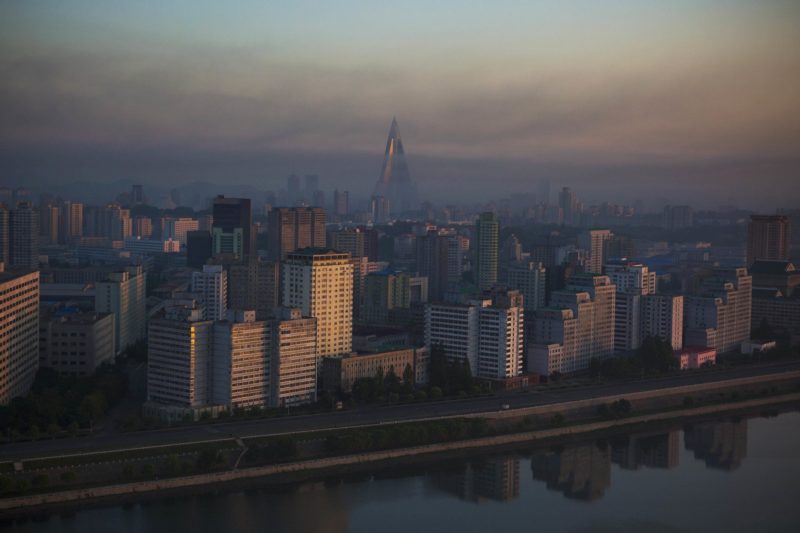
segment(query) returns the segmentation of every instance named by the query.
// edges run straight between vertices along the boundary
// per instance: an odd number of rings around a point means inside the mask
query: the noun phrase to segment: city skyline
[[[798,6],[784,3],[678,3],[665,8],[654,3],[497,5],[488,10],[477,6],[425,6],[426,17],[413,16],[424,8],[411,4],[393,14],[392,40],[382,35],[386,7],[350,1],[337,8],[309,5],[242,4],[237,11],[206,3],[112,9],[99,2],[80,2],[79,9],[51,4],[8,4],[1,8],[0,87],[5,120],[1,128],[0,170],[4,182],[42,184],[131,180],[148,184],[217,181],[273,188],[291,172],[321,174],[329,185],[352,190],[371,187],[379,173],[385,124],[395,114],[403,124],[407,152],[422,198],[474,201],[490,180],[499,195],[531,190],[539,178],[582,189],[591,200],[617,195],[622,202],[653,195],[673,201],[690,193],[700,206],[718,206],[721,199],[752,208],[786,207],[799,197],[794,174],[800,142],[797,101],[800,30]],[[448,187],[457,178],[458,191]]]

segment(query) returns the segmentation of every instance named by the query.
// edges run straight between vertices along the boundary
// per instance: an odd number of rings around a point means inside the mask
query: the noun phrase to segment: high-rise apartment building
[[[476,232],[475,281],[480,291],[491,289],[497,282],[498,278],[498,257],[499,235],[499,224],[496,215],[491,212],[485,212],[480,215],[476,225]]]
[[[353,265],[349,254],[326,249],[306,248],[288,254],[281,267],[282,299],[284,307],[299,308],[303,316],[317,318],[317,354],[322,357],[349,353],[352,347]]]
[[[449,250],[449,238],[430,230],[427,235],[417,237],[415,242],[416,254],[416,268],[420,276],[427,277],[429,298],[433,301],[443,301],[448,288]]]
[[[790,247],[790,224],[789,217],[784,215],[752,215],[748,226],[747,245],[747,266],[751,266],[756,260],[788,260]]]
[[[200,297],[205,311],[204,318],[208,320],[224,320],[227,315],[228,289],[228,278],[226,273],[221,265],[203,265],[202,272],[192,272],[192,279],[191,290]]]
[[[525,311],[532,314],[536,310],[545,306],[546,278],[546,268],[539,262],[530,261],[528,262],[513,264],[507,269],[507,276],[506,285],[511,289],[517,290],[523,295],[523,299]]]
[[[689,346],[704,346],[716,349],[719,354],[739,349],[742,342],[749,340],[751,323],[752,279],[745,268],[715,270],[713,277],[703,279],[698,295],[686,296],[684,300],[685,344]]]
[[[226,319],[213,323],[213,345],[211,361],[211,392],[210,403],[214,405],[226,405],[232,407],[265,407],[269,404],[270,386],[270,338],[269,323],[262,321],[256,321],[255,311],[232,310],[227,312]]]
[[[234,198],[227,198],[223,196],[217,196],[213,202],[213,223],[212,228],[213,254],[232,254],[240,258],[255,253],[255,235],[252,230],[252,215],[250,199]]]
[[[577,226],[579,223],[580,214],[578,206],[578,202],[574,192],[568,187],[564,187],[559,193],[559,205],[562,215],[563,224],[567,226]]]
[[[38,368],[39,356],[39,272],[5,270],[3,263],[0,263],[0,405],[6,405],[14,398],[26,394],[33,382]]]
[[[20,202],[14,209],[7,209],[0,205],[0,259],[10,268],[17,268],[31,270],[38,270],[39,266],[38,252],[39,248],[39,218],[35,210],[30,202]]]
[[[200,268],[213,256],[213,240],[211,232],[207,230],[200,230],[196,231],[189,231],[187,234],[187,266],[195,268]]]
[[[383,271],[369,274],[365,278],[365,286],[362,300],[360,318],[365,322],[375,324],[387,324],[395,310],[409,309],[411,304],[410,275],[398,272]]]
[[[184,246],[187,244],[187,233],[191,231],[197,231],[199,228],[199,222],[195,219],[184,217],[178,218],[166,217],[161,219],[161,240],[165,240],[172,239],[178,241]]]
[[[145,338],[146,330],[146,275],[141,266],[127,267],[124,271],[109,273],[107,280],[96,282],[95,311],[99,313],[113,313],[115,322],[115,342],[116,354],[120,353],[134,343]]]
[[[595,274],[602,274],[604,265],[606,264],[608,243],[613,236],[610,230],[589,230],[581,233],[578,238],[578,247],[588,252],[588,258],[584,267],[585,272]]]
[[[614,352],[616,288],[607,276],[580,274],[570,278],[565,289],[553,292],[550,306],[537,311],[534,322],[533,343],[528,352],[528,370],[544,375],[549,375],[555,372],[567,373],[589,369],[592,359],[610,357]]]
[[[641,309],[640,336],[642,341],[648,336],[655,336],[659,337],[671,345],[674,350],[679,350],[683,348],[684,325],[684,296],[671,294],[651,294],[643,297]]]
[[[349,191],[339,191],[337,188],[334,192],[333,203],[334,201],[334,213],[336,216],[343,217],[349,214]]]
[[[692,227],[693,223],[693,211],[691,207],[687,205],[674,206],[668,205],[664,207],[662,226],[665,228],[671,230],[677,230]]]
[[[522,369],[524,325],[524,312],[521,296],[518,291],[508,291],[496,290],[490,299],[474,300],[466,304],[433,303],[426,306],[425,323],[425,344],[430,349],[442,349],[447,358],[454,361],[468,361],[473,374],[482,378],[500,380],[518,376]]]
[[[326,215],[324,209],[317,207],[299,207],[287,208],[273,208],[268,215],[268,253],[271,260],[281,261],[290,253],[300,249],[309,247],[322,248],[326,246]]]
[[[353,258],[360,258],[365,256],[365,232],[359,228],[353,228],[351,229],[344,229],[333,231],[328,235],[328,247],[341,252],[349,252]]]
[[[160,405],[188,409],[203,407],[210,403],[211,371],[211,356],[213,348],[213,322],[202,319],[202,308],[171,307],[169,301],[164,315],[149,321],[148,335],[147,396],[148,401]]]
[[[460,282],[464,271],[464,266],[465,260],[469,252],[470,240],[468,237],[460,235],[447,235],[448,247],[448,284],[455,284]]]
[[[276,318],[271,321],[271,357],[271,385],[270,406],[275,407],[283,407],[297,405],[316,401],[318,359],[316,349],[316,338],[317,322],[315,318],[304,318],[300,309],[294,308],[281,308]]]

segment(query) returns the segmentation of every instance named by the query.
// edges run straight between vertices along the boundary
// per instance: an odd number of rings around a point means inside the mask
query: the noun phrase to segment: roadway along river
[[[585,387],[525,392],[508,392],[497,396],[438,402],[357,408],[352,410],[271,419],[234,421],[225,423],[205,424],[127,433],[103,434],[71,439],[42,440],[34,442],[11,443],[0,446],[0,461],[17,460],[29,458],[61,455],[89,451],[94,452],[108,449],[131,448],[185,443],[233,437],[248,437],[376,424],[384,422],[411,420],[428,417],[450,416],[497,411],[502,404],[509,404],[512,409],[630,393],[646,390],[713,382],[723,380],[800,370],[800,360],[767,365],[738,367],[715,372],[700,372],[634,382],[610,383]]]

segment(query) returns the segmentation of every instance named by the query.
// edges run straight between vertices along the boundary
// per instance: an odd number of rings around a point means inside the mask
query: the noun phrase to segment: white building
[[[116,353],[118,354],[134,343],[145,338],[146,332],[146,275],[140,266],[127,267],[124,271],[110,273],[107,280],[96,283],[95,311],[101,313],[115,313],[115,335]]]
[[[352,346],[353,277],[353,266],[349,253],[341,253],[325,249],[307,248],[287,254],[287,258],[282,264],[282,299],[284,307],[299,308],[303,316],[317,318],[317,354],[321,357],[350,354]]]
[[[507,274],[507,286],[511,289],[519,290],[523,296],[525,311],[530,313],[545,306],[546,278],[546,270],[542,263],[530,261],[511,265],[508,269]]]
[[[686,329],[685,344],[695,346],[705,346],[716,349],[719,354],[740,349],[741,343],[749,339],[751,323],[752,279],[745,268],[715,270],[714,276],[703,281],[699,295],[686,296],[684,300],[684,318]]]
[[[227,277],[226,273],[221,265],[203,265],[203,272],[192,272],[192,292],[199,295],[205,309],[205,318],[209,320],[225,320],[227,311]]]
[[[14,398],[27,393],[34,380],[39,364],[39,271],[6,272],[3,265],[0,261],[0,405],[4,405]]]
[[[589,369],[592,359],[610,357],[614,351],[616,289],[607,276],[583,274],[571,277],[566,288],[552,293],[551,306],[537,311],[534,323],[533,343],[529,349],[528,370],[543,375],[548,375],[554,372],[565,373]]]
[[[448,359],[456,361],[468,361],[472,372],[477,377],[491,379],[503,379],[519,376],[522,370],[524,323],[523,297],[517,291],[496,291],[491,299],[474,300],[466,304],[433,303],[426,306],[425,344],[430,349],[441,348]]]

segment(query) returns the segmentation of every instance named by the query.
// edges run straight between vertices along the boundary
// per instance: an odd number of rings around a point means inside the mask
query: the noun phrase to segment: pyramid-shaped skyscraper
[[[393,118],[389,132],[385,152],[385,157],[381,173],[374,192],[374,196],[383,196],[389,200],[389,207],[392,213],[399,213],[418,209],[419,205],[415,186],[411,180],[405,158],[403,143],[401,138],[397,121]]]

